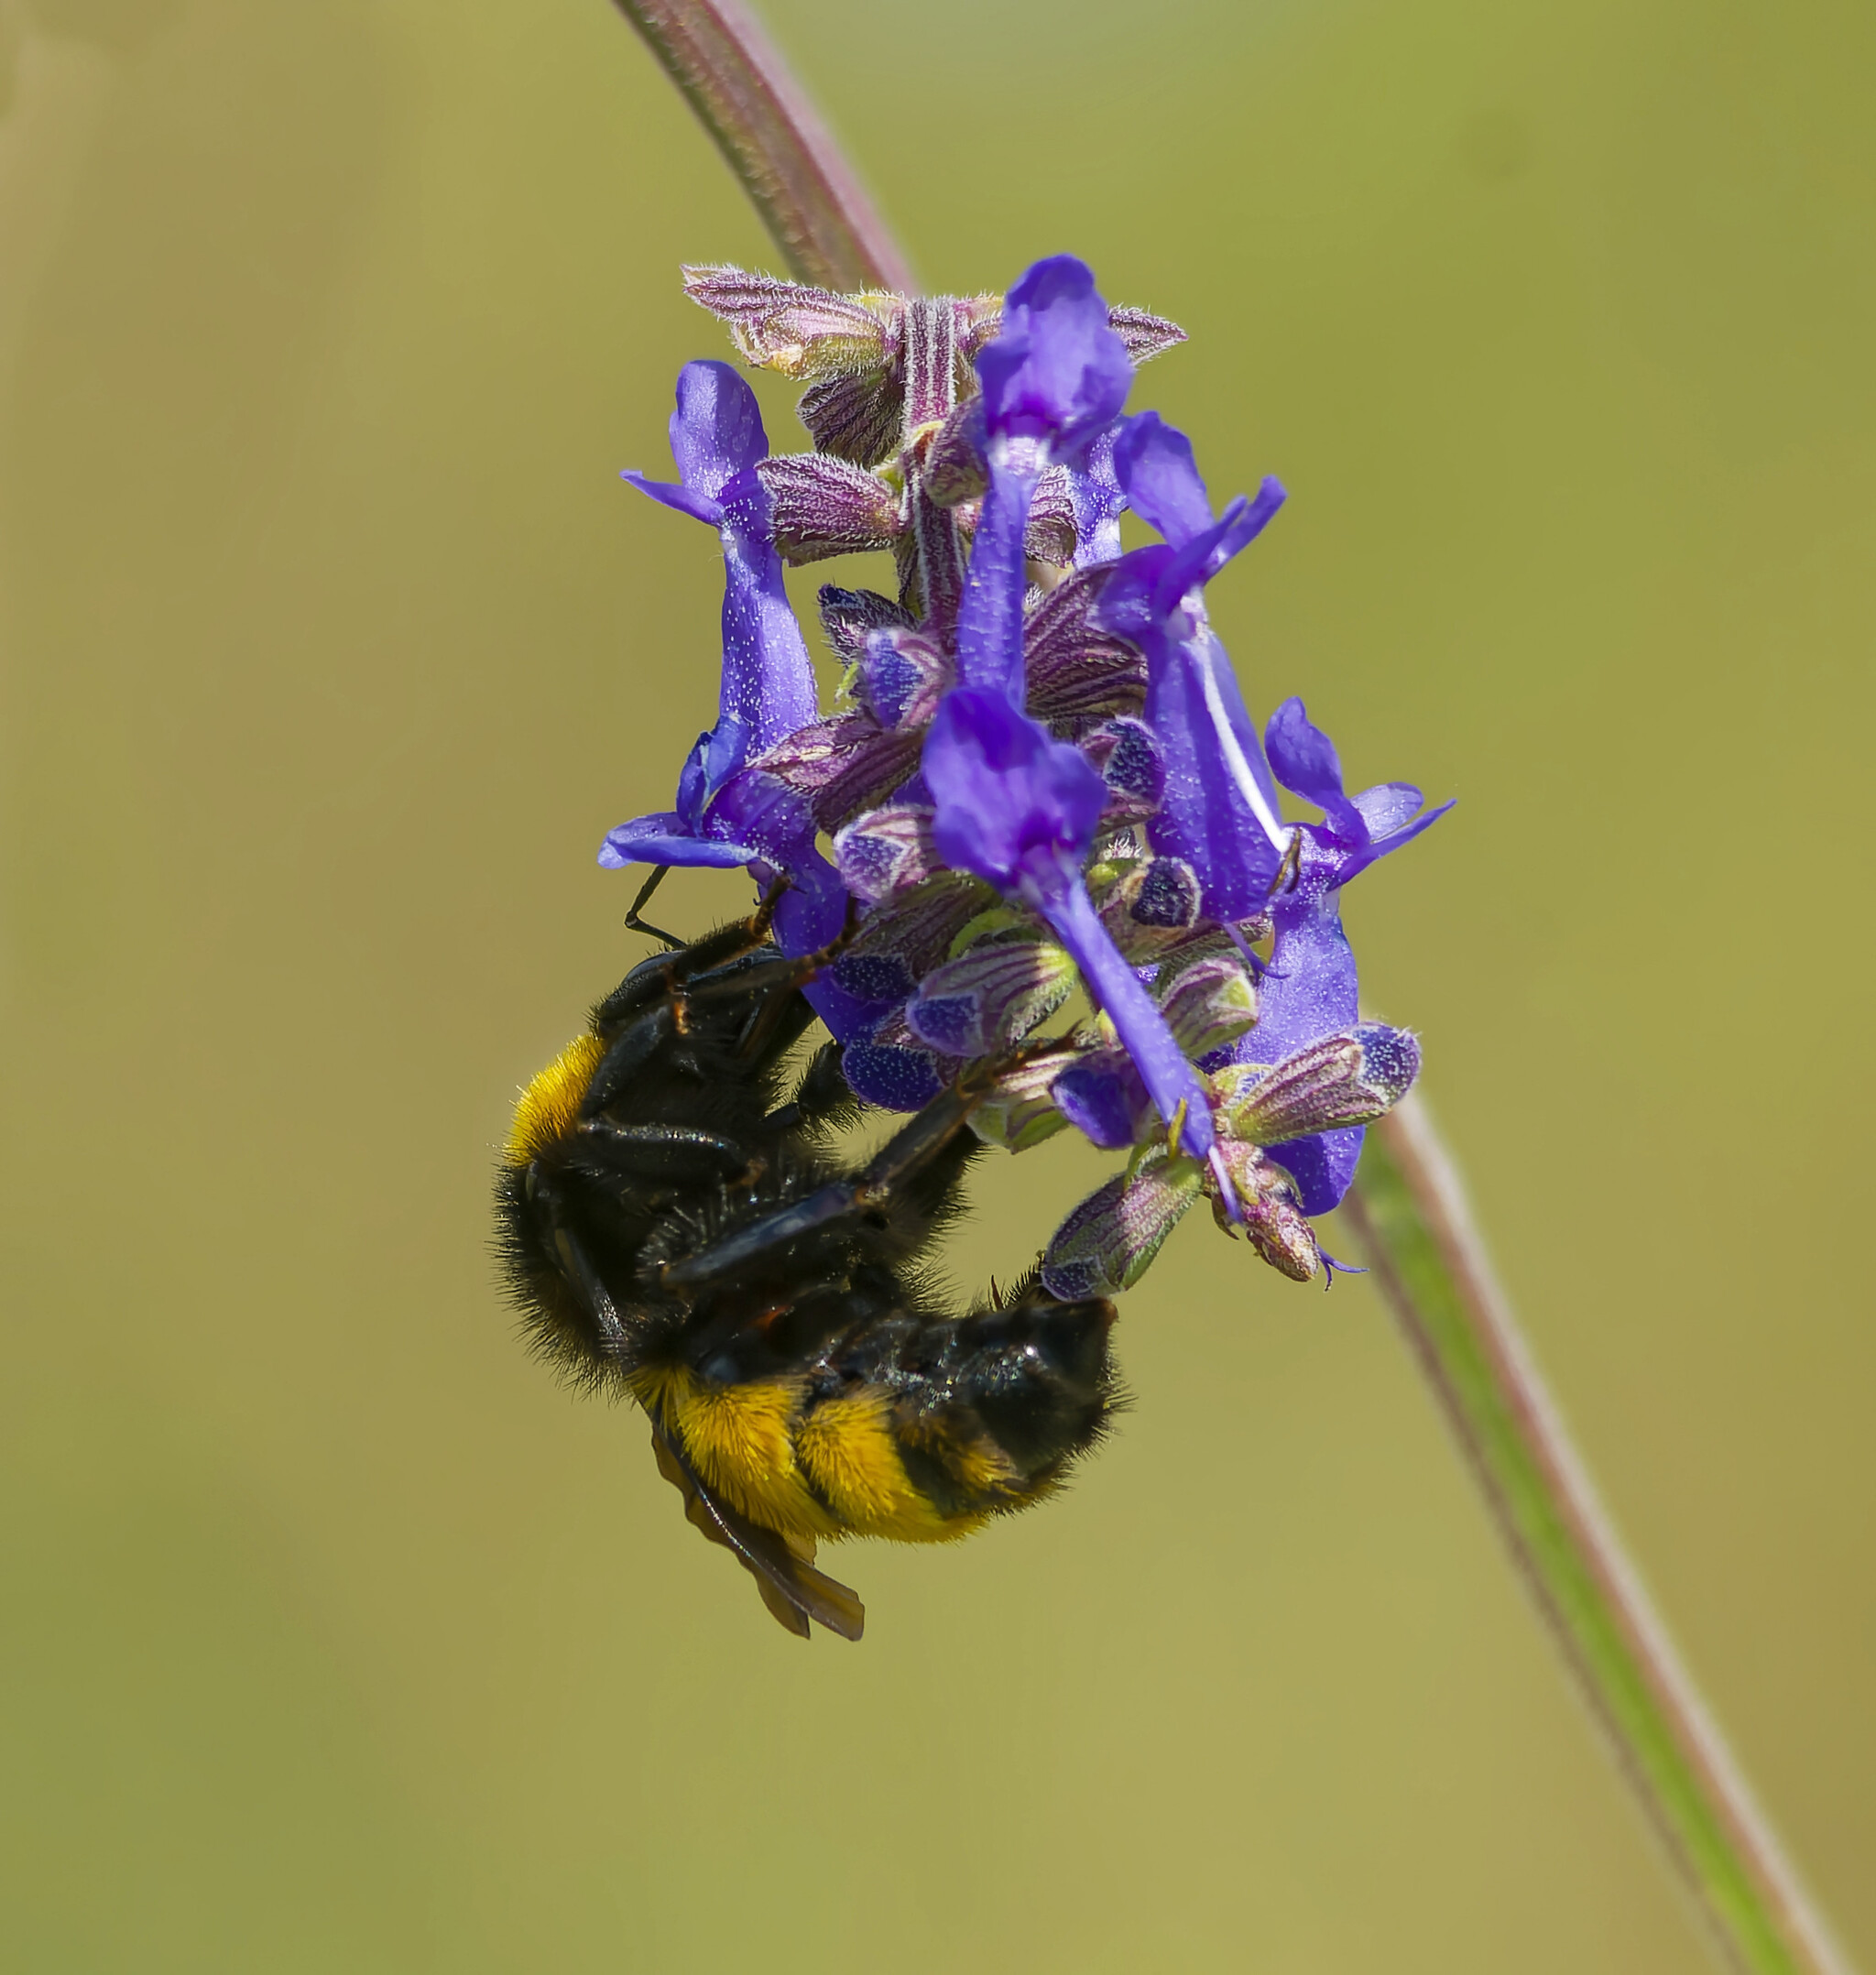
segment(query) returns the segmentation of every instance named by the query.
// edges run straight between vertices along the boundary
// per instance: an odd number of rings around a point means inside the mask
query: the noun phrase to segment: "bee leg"
[[[811,982],[845,950],[857,929],[852,907],[846,923],[836,938],[813,952],[791,957],[758,947],[723,958],[721,963],[687,977],[681,984],[686,1000],[705,1001],[779,988],[798,988]]]
[[[660,940],[671,949],[683,949],[685,942],[644,920],[640,914],[671,867],[661,864],[654,868],[627,911],[624,923],[628,930],[643,932]]]
[[[732,1139],[701,1128],[658,1123],[627,1126],[604,1117],[583,1118],[577,1128],[582,1140],[600,1152],[609,1169],[633,1178],[662,1180],[674,1184],[704,1184],[733,1178],[749,1170],[750,1155]]]
[[[856,922],[850,909],[847,922],[836,939],[817,951],[799,956],[780,956],[762,952],[747,954],[691,981],[683,990],[683,1001],[706,1006],[730,994],[750,1000],[750,1011],[735,1047],[737,1057],[749,1062],[772,1061],[792,1045],[813,1019],[813,1011],[798,994],[837,957],[853,937]]]
[[[603,1028],[633,1016],[682,989],[693,979],[750,956],[770,957],[762,952],[763,936],[754,932],[754,920],[726,925],[671,952],[654,955],[638,964],[594,1010],[594,1020]]]
[[[838,1129],[857,1120],[863,1107],[846,1082],[841,1065],[842,1045],[830,1040],[813,1056],[790,1101],[769,1115],[765,1122],[775,1129],[786,1131]]]
[[[573,1287],[594,1320],[602,1356],[616,1359],[623,1358],[627,1340],[626,1326],[610,1293],[594,1268],[582,1242],[566,1223],[559,1193],[536,1161],[529,1166],[526,1184],[529,1200],[543,1214],[555,1254],[565,1280]]]
[[[667,998],[638,1015],[614,1039],[594,1072],[580,1105],[582,1123],[606,1110],[671,1041],[677,1027],[673,1003]]]
[[[697,1252],[664,1265],[659,1274],[664,1286],[677,1292],[695,1291],[765,1261],[800,1239],[835,1230],[843,1222],[880,1221],[901,1200],[929,1218],[938,1211],[962,1169],[979,1148],[964,1129],[985,1087],[981,1082],[961,1080],[939,1094],[883,1147],[858,1176],[824,1185],[802,1199],[759,1217]]]
[[[640,892],[626,922],[630,928],[657,934],[674,950],[641,960],[594,1010],[594,1022],[603,1029],[643,1010],[658,999],[685,988],[697,978],[749,958],[774,959],[767,948],[774,909],[787,885],[782,880],[772,886],[756,912],[747,919],[722,926],[694,941],[686,943],[638,918],[639,911],[670,867],[660,867]]]

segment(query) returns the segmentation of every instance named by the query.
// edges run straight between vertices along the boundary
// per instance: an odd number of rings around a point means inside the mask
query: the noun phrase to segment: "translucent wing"
[[[708,1490],[675,1442],[654,1419],[651,1435],[659,1470],[684,1497],[686,1518],[709,1540],[728,1548],[753,1576],[765,1606],[781,1625],[800,1637],[809,1637],[811,1620],[851,1642],[859,1640],[864,1628],[864,1607],[854,1591],[812,1566],[812,1546],[804,1558],[778,1533],[757,1525]]]

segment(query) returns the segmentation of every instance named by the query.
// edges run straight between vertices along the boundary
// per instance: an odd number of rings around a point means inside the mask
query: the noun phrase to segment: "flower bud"
[[[834,863],[848,889],[865,904],[875,905],[922,881],[942,867],[932,836],[934,811],[924,805],[894,802],[862,815],[834,834]]]
[[[901,299],[876,291],[854,297],[721,265],[683,267],[685,294],[726,323],[738,352],[749,363],[803,383],[843,376],[886,366],[896,353],[899,325],[906,307]]]
[[[1117,305],[1108,310],[1107,324],[1119,334],[1129,355],[1136,367],[1187,340],[1187,333],[1175,323],[1138,308]],[[980,296],[959,307],[972,311],[968,328],[960,322],[960,350],[971,355],[995,336],[1000,328],[1003,299],[1001,295]]]
[[[1123,954],[1138,966],[1147,964],[1190,935],[1198,923],[1200,902],[1198,880],[1183,859],[1154,856],[1130,865],[1096,907],[1102,922]]]
[[[1078,1205],[1058,1228],[1044,1254],[1041,1280],[1051,1293],[1065,1301],[1117,1293],[1137,1282],[1199,1193],[1204,1169],[1188,1158],[1169,1159],[1162,1150],[1150,1155],[1132,1171],[1111,1179]]]
[[[954,669],[952,661],[934,640],[921,633],[884,626],[868,633],[858,663],[858,690],[873,715],[883,727],[904,729],[923,728],[934,715],[939,699],[954,682]]]
[[[1024,655],[1027,711],[1053,727],[1118,714],[1138,715],[1144,704],[1147,683],[1146,660],[1134,646],[1096,627],[1093,616],[1108,573],[1099,567],[1075,572],[1046,594],[1024,621]]]
[[[1129,718],[1110,720],[1081,740],[1082,752],[1101,773],[1108,793],[1102,813],[1103,824],[1111,827],[1147,819],[1159,808],[1166,783],[1163,754],[1152,732],[1141,722]]]
[[[1257,1018],[1257,994],[1247,969],[1235,954],[1216,954],[1193,961],[1174,975],[1160,994],[1161,1010],[1184,1054],[1197,1062],[1227,1046],[1253,1027]]]
[[[1052,1053],[1016,1063],[996,1078],[970,1116],[971,1128],[983,1141],[1013,1151],[1027,1150],[1066,1129],[1070,1121],[1051,1098],[1050,1087],[1062,1070],[1063,1055]]]
[[[905,1009],[908,1027],[926,1044],[946,1054],[968,1057],[995,1056],[1014,1044],[1063,1005],[1075,983],[1075,967],[1066,952],[1050,942],[1031,937],[983,942],[927,975]]]
[[[925,448],[922,468],[923,485],[928,495],[939,507],[951,507],[979,499],[988,486],[988,469],[985,454],[981,400],[974,396],[956,406],[930,436]]]
[[[917,770],[921,737],[916,732],[883,729],[867,710],[855,708],[800,729],[760,756],[755,765],[807,798],[818,827],[835,832],[853,818],[884,802]]]
[[[1060,1072],[1050,1092],[1059,1109],[1093,1144],[1105,1150],[1126,1150],[1140,1142],[1153,1127],[1158,1116],[1137,1065],[1124,1048],[1112,1046],[1085,1051]],[[1103,1033],[1112,1033],[1110,1025],[1103,1024]]]
[[[770,499],[770,528],[776,548],[789,562],[799,564],[835,555],[891,548],[902,528],[900,496],[879,475],[840,459],[812,453],[768,457],[758,462],[755,470]]]
[[[1253,1146],[1239,1140],[1219,1140],[1218,1153],[1236,1195],[1241,1218],[1238,1224],[1261,1259],[1292,1281],[1310,1281],[1322,1264],[1322,1254],[1310,1222],[1299,1207],[1290,1178]],[[1227,1206],[1219,1195],[1216,1176],[1208,1171],[1205,1182],[1218,1226],[1228,1233],[1235,1231]]]
[[[980,914],[987,889],[965,874],[943,870],[867,912],[849,944],[829,971],[835,984],[862,1000],[903,1001],[916,991],[918,982],[948,955],[953,941]]]
[[[1158,317],[1142,309],[1118,305],[1109,311],[1109,326],[1118,333],[1136,368],[1187,340],[1187,333],[1170,320]]]
[[[916,1111],[928,1103],[944,1086],[937,1057],[912,1036],[896,1009],[888,1014],[870,1034],[849,1042],[843,1051],[842,1068],[849,1086],[861,1101],[896,1111]]]
[[[911,614],[896,601],[874,591],[849,591],[833,584],[823,584],[817,595],[823,637],[844,668],[857,665],[868,634],[879,628],[911,629],[913,623]]]
[[[867,468],[890,460],[899,450],[903,407],[902,381],[889,371],[870,370],[850,375],[834,376],[811,385],[799,400],[797,411],[819,452]]]
[[[1043,473],[1034,487],[1025,529],[1024,546],[1026,558],[1062,569],[1073,564],[1077,540],[1075,515],[1068,475],[1064,469],[1054,468]]]
[[[1369,1124],[1384,1115],[1409,1089],[1420,1067],[1420,1047],[1411,1032],[1380,1024],[1363,1024],[1351,1031],[1319,1038],[1259,1074],[1259,1065],[1245,1065],[1233,1073],[1237,1094],[1224,1094],[1226,1129],[1232,1137],[1258,1145],[1273,1145],[1326,1130]]]

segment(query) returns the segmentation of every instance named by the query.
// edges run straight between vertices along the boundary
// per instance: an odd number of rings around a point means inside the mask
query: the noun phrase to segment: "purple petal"
[[[1361,811],[1345,793],[1342,771],[1333,742],[1308,719],[1302,699],[1293,696],[1276,708],[1266,729],[1265,743],[1270,762],[1283,785],[1322,809],[1332,835],[1352,848],[1366,845],[1369,828]]]
[[[1238,1063],[1275,1063],[1323,1036],[1354,1028],[1358,1019],[1358,986],[1356,961],[1340,920],[1337,878],[1339,860],[1306,837],[1296,884],[1274,900],[1271,909],[1276,930],[1268,970],[1260,985],[1259,1023],[1232,1053]]]
[[[786,955],[793,956],[817,952],[838,938],[846,922],[848,896],[837,871],[809,840],[795,845],[786,871],[791,883],[777,904],[774,924],[776,944]]]
[[[752,473],[730,486],[737,516],[722,530],[725,562],[725,588],[722,617],[724,661],[720,698],[720,716],[738,723],[749,731],[749,753],[761,752],[816,717],[816,692],[811,659],[787,595],[782,561],[760,523],[767,511],[767,495]]]
[[[1042,463],[1033,459],[1019,466],[993,460],[989,490],[986,496],[973,544],[957,623],[957,675],[961,684],[998,693],[1015,704],[1023,697],[1023,604],[1026,585],[1024,541],[1030,507]]]
[[[720,500],[726,483],[767,455],[768,444],[755,392],[729,364],[715,360],[698,360],[686,365],[679,375],[675,409],[670,422],[670,446],[685,489]]]
[[[1121,552],[1119,517],[1129,504],[1117,478],[1114,464],[1114,439],[1110,433],[1098,438],[1088,446],[1084,467],[1069,469],[1069,484],[1076,530],[1075,567],[1083,568],[1117,560]]]
[[[688,515],[713,527],[721,527],[724,518],[722,506],[714,496],[679,484],[654,480],[637,469],[626,469],[621,472],[620,477],[639,491],[663,505]]]
[[[1213,525],[1213,511],[1205,484],[1198,473],[1191,442],[1183,432],[1165,423],[1156,411],[1148,410],[1126,420],[1114,443],[1114,472],[1129,506],[1176,549]]]
[[[1123,339],[1108,326],[1108,312],[1086,265],[1070,255],[1036,262],[1013,286],[1006,298],[1000,333],[976,359],[985,404],[986,431],[993,441],[1023,438],[1042,442],[1055,460],[1078,464],[1081,451],[1121,409],[1131,384],[1132,367]]]
[[[1360,849],[1343,857],[1337,883],[1346,883],[1382,857],[1402,847],[1429,828],[1454,807],[1456,799],[1450,800],[1423,813],[1404,828],[1397,829],[1384,837],[1377,837]]]
[[[1231,922],[1260,912],[1282,864],[1274,792],[1264,786],[1269,775],[1228,659],[1208,628],[1177,643],[1157,636],[1149,642],[1150,683],[1145,715],[1162,750],[1166,776],[1162,805],[1148,829],[1154,851],[1183,859],[1198,874],[1206,914]]]
[[[1312,1137],[1292,1140],[1267,1150],[1266,1158],[1283,1167],[1294,1182],[1299,1206],[1304,1215],[1314,1217],[1332,1211],[1346,1195],[1356,1171],[1365,1136],[1365,1127],[1332,1130]]]
[[[1207,548],[1203,569],[1204,581],[1208,583],[1235,557],[1258,538],[1285,503],[1288,492],[1275,476],[1264,476],[1255,498],[1236,497],[1220,518],[1216,536]]]
[[[844,1043],[864,1039],[879,1021],[880,1007],[847,994],[833,980],[824,975],[805,985],[802,994],[834,1040]]]
[[[632,470],[622,476],[655,499],[718,528],[725,565],[718,718],[706,747],[690,764],[679,808],[693,818],[753,757],[813,719],[817,705],[812,662],[787,595],[782,563],[770,535],[770,500],[754,470],[768,446],[752,390],[727,364],[700,360],[681,372],[670,437],[683,485],[655,482]],[[695,786],[693,769],[703,769],[703,789]]]
[[[1403,781],[1376,785],[1358,793],[1352,799],[1373,837],[1383,837],[1401,828],[1420,813],[1424,800],[1422,791],[1414,785]]]
[[[1275,1064],[1325,1035],[1355,1028],[1358,1016],[1358,984],[1355,959],[1340,922],[1338,889],[1339,860],[1306,834],[1297,883],[1271,905],[1277,929],[1269,968],[1260,985],[1259,1022],[1230,1052],[1234,1062]],[[1325,1213],[1338,1203],[1353,1178],[1364,1129],[1357,1126],[1293,1140],[1271,1150],[1269,1156],[1292,1174],[1304,1214]]]
[[[712,840],[694,833],[674,811],[644,814],[607,833],[596,859],[605,868],[621,868],[636,863],[660,864],[683,867],[737,867],[762,855],[758,846],[727,840]]]
[[[998,693],[959,688],[944,699],[927,736],[922,769],[936,802],[933,839],[945,863],[1029,898],[1067,885],[1092,840],[1107,793],[1099,776],[1074,747],[1053,740],[1039,724],[1019,712]]]
[[[1133,1061],[1162,1118],[1170,1125],[1183,1104],[1186,1117],[1180,1144],[1194,1158],[1205,1160],[1214,1140],[1210,1108],[1196,1072],[1185,1058],[1150,995],[1102,926],[1078,878],[1066,893],[1038,907],[1075,961],[1091,993],[1112,1023],[1121,1043]]]
[[[1129,1149],[1140,1139],[1152,1114],[1151,1102],[1137,1068],[1124,1050],[1095,1052],[1068,1065],[1055,1079],[1049,1092],[1058,1109],[1098,1148],[1111,1150]]]

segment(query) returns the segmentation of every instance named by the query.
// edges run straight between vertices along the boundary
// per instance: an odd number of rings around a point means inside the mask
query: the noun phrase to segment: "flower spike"
[[[1347,791],[1336,748],[1292,697],[1259,730],[1205,610],[1205,588],[1266,527],[1286,497],[1276,479],[1215,509],[1187,437],[1152,411],[1123,416],[1136,366],[1183,335],[1159,317],[1107,306],[1084,262],[1061,255],[1032,265],[1003,297],[846,295],[723,267],[687,269],[687,292],[727,324],[742,359],[798,380],[813,452],[771,458],[752,392],[725,364],[686,366],[671,432],[678,480],[631,484],[719,531],[726,563],[719,715],[682,768],[674,805],[612,831],[601,859],[745,867],[765,888],[781,877],[774,936],[790,955],[840,943],[805,991],[833,1035],[853,1093],[886,1109],[918,1109],[954,1085],[971,1092],[972,1128],[987,1142],[1024,1151],[1072,1125],[1127,1167],[1066,1219],[1043,1260],[1042,1283],[1057,1296],[1107,1294],[1133,1282],[1195,1198],[1281,1273],[1306,1281],[1331,1268],[1310,1223],[1346,1191],[1368,1125],[1404,1094],[1420,1064],[1412,1035],[1360,1020],[1355,960],[1340,920],[1340,888],[1437,820],[1411,783]],[[823,588],[820,626],[842,674],[837,704],[821,711],[781,566],[859,551],[891,555],[899,590]],[[1123,554],[1118,522],[1130,507],[1161,540]],[[1290,798],[1310,803],[1321,821],[1290,821]],[[1073,1019],[1077,982],[1094,1018]]]

